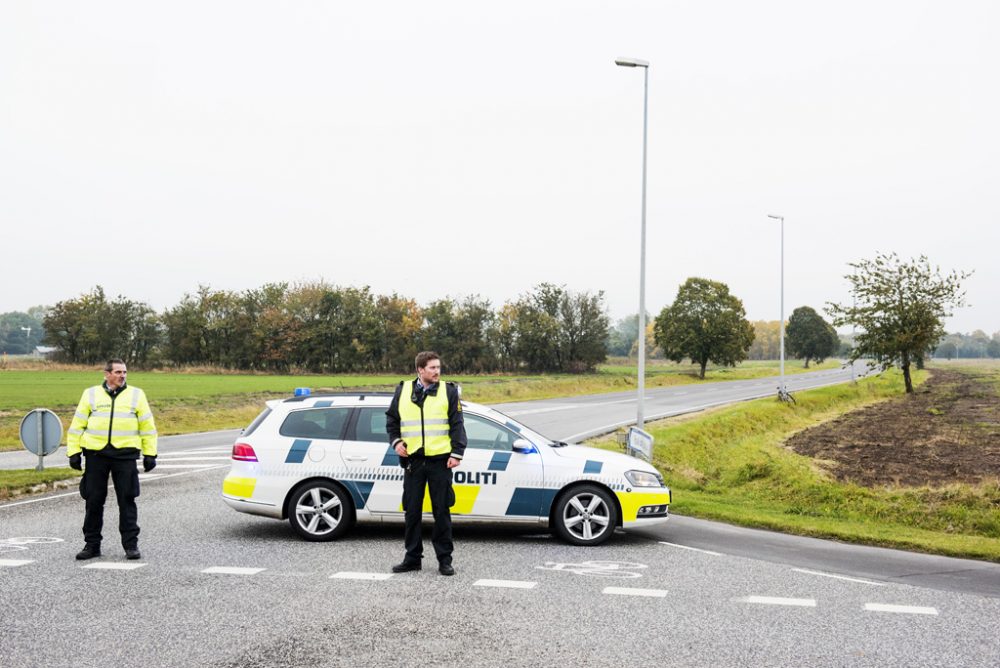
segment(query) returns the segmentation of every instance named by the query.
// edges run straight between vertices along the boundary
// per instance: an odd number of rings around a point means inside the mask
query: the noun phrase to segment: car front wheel
[[[554,512],[554,528],[557,535],[564,540],[575,545],[592,546],[602,544],[611,538],[617,523],[617,507],[609,492],[597,485],[582,485],[572,489],[560,497]]]
[[[326,481],[311,481],[295,492],[290,500],[288,516],[292,528],[304,539],[310,541],[328,541],[338,538],[348,530],[353,522],[354,512],[349,496],[338,486]]]

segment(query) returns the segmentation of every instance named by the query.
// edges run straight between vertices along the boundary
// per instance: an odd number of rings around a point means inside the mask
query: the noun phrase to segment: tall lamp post
[[[30,354],[30,336],[32,328],[30,326],[26,327],[22,326],[20,329],[26,332],[26,354]]]
[[[640,261],[639,311],[638,316],[638,395],[636,425],[638,429],[643,429],[644,423],[644,390],[645,368],[645,272],[646,218],[646,175],[647,153],[648,101],[648,75],[649,63],[645,60],[620,58],[615,60],[616,66],[633,68],[638,67],[643,68],[644,76],[643,128],[642,173]]]
[[[780,221],[780,318],[779,322],[780,326],[780,375],[779,398],[784,399],[787,397],[787,393],[784,370],[785,364],[785,342],[784,309],[784,217],[779,215],[768,214],[769,218]]]

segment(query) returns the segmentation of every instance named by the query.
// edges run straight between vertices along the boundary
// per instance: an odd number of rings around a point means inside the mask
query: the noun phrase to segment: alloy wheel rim
[[[315,535],[323,535],[331,532],[340,524],[343,514],[343,508],[339,498],[334,492],[323,488],[316,487],[299,497],[295,511],[300,525],[309,533]]]
[[[610,524],[610,514],[608,506],[600,496],[589,493],[573,496],[566,505],[563,514],[563,523],[567,531],[578,539],[588,541],[598,538],[606,532]]]

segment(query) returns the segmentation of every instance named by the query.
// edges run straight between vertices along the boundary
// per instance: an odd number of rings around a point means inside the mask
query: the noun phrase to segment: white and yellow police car
[[[267,402],[267,407],[242,433],[232,448],[232,467],[223,483],[222,496],[227,504],[238,511],[288,520],[295,531],[307,541],[333,540],[348,531],[355,521],[402,522],[402,469],[387,436],[385,412],[392,398],[388,393],[340,393],[328,395],[302,396]],[[461,466],[454,470],[455,502],[451,509],[454,522],[526,523],[551,527],[556,535],[575,545],[598,545],[609,539],[617,526],[627,530],[666,522],[672,494],[652,465],[625,454],[552,441],[489,407],[462,401],[468,444]],[[429,495],[425,495],[425,513],[430,513]]]

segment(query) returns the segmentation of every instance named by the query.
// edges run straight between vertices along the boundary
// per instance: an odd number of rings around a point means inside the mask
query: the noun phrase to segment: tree
[[[807,306],[803,306],[794,310],[789,319],[786,331],[786,345],[789,355],[795,358],[804,359],[804,365],[807,369],[811,359],[818,364],[828,357],[839,351],[840,343],[836,330],[813,309]]]
[[[755,360],[774,360],[780,357],[780,324],[778,320],[773,321],[752,321],[751,324],[754,330],[754,341],[748,353],[748,359]]]
[[[655,337],[666,358],[680,363],[685,357],[700,365],[700,378],[704,379],[706,366],[709,361],[720,365],[733,366],[745,359],[754,339],[754,329],[745,318],[745,311],[741,300],[730,294],[728,286],[720,282],[694,277],[688,279],[680,288],[673,304],[663,309],[655,322]]]
[[[606,346],[608,355],[622,357],[629,356],[632,349],[638,338],[638,313],[619,320],[615,326],[609,330]],[[651,319],[647,316],[646,320],[648,323]]]
[[[911,364],[931,351],[945,335],[942,321],[951,315],[951,309],[965,305],[961,282],[971,276],[971,272],[951,272],[943,276],[938,267],[932,269],[926,256],[904,262],[895,253],[878,255],[873,259],[848,264],[854,270],[846,277],[851,284],[852,304],[829,303],[827,311],[834,317],[834,326],[855,325],[860,328],[850,355],[851,362],[863,356],[873,358],[884,370],[896,365],[902,370],[907,394],[913,392]]]
[[[942,357],[949,360],[953,359],[956,355],[957,351],[956,345],[950,341],[946,341],[939,345],[935,353],[935,357]]]
[[[0,352],[16,355],[21,354],[30,354],[35,347],[44,339],[45,331],[42,325],[42,319],[32,315],[32,310],[39,308],[34,306],[29,312],[11,312],[0,314]]]

